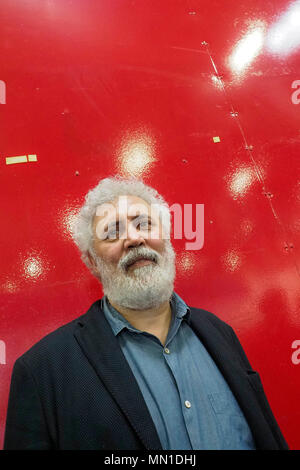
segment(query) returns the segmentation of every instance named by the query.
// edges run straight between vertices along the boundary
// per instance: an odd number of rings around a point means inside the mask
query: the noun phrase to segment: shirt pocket
[[[243,416],[243,414],[240,409],[234,397],[229,393],[212,393],[208,395],[208,396],[213,409],[216,414],[227,414],[229,413],[238,415]]]
[[[208,395],[212,407],[216,417],[217,424],[220,434],[220,438],[223,450],[230,450],[255,449],[252,434],[244,415],[233,395],[229,392],[216,393],[212,393]]]

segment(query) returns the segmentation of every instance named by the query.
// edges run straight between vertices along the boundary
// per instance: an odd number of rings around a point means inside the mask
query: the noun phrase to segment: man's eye
[[[147,227],[151,225],[146,221],[143,221],[145,222],[141,222],[140,225],[139,223],[140,227],[147,228],[149,228]]]
[[[110,239],[114,239],[118,238],[118,235],[119,231],[117,230],[112,230],[108,233],[107,238]]]
[[[137,224],[137,227],[140,227],[142,229],[149,229],[151,225],[151,222],[146,220],[142,221]]]

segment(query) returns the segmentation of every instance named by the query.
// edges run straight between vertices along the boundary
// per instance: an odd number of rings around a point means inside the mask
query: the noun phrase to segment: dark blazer
[[[42,339],[16,361],[13,369],[6,424],[4,449],[58,449],[157,450],[161,449],[161,444],[153,422],[135,378],[109,325],[101,309],[101,300],[97,300],[90,308],[86,314],[59,328]],[[211,313],[204,310],[191,307],[191,326],[211,355],[231,388],[248,422],[258,449],[288,449],[287,445],[276,422],[266,398],[259,375],[252,369],[240,344],[232,328]]]

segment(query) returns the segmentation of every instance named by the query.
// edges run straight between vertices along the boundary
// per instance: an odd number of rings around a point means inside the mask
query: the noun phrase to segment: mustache
[[[157,252],[148,248],[142,247],[138,248],[132,248],[132,250],[123,257],[119,262],[119,266],[122,270],[126,272],[131,264],[141,259],[145,259],[150,260],[157,264],[160,261],[161,257]]]

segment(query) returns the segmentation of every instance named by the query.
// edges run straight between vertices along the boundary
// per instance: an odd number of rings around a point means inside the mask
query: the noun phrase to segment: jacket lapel
[[[74,334],[82,349],[98,375],[121,409],[145,447],[152,450],[158,450],[162,449],[158,435],[150,414],[136,380],[127,361],[124,356],[117,339],[114,335],[101,309],[101,299],[94,303],[86,314],[81,317],[76,330]]]
[[[190,307],[191,311],[191,326],[213,359],[223,375],[241,408],[246,418],[253,435],[258,449],[274,449],[278,448],[278,444],[274,437],[266,418],[259,403],[259,399],[257,394],[262,393],[257,391],[255,392],[249,381],[247,371],[242,366],[239,357],[234,348],[225,338],[218,328],[207,318],[208,313],[200,309]]]

